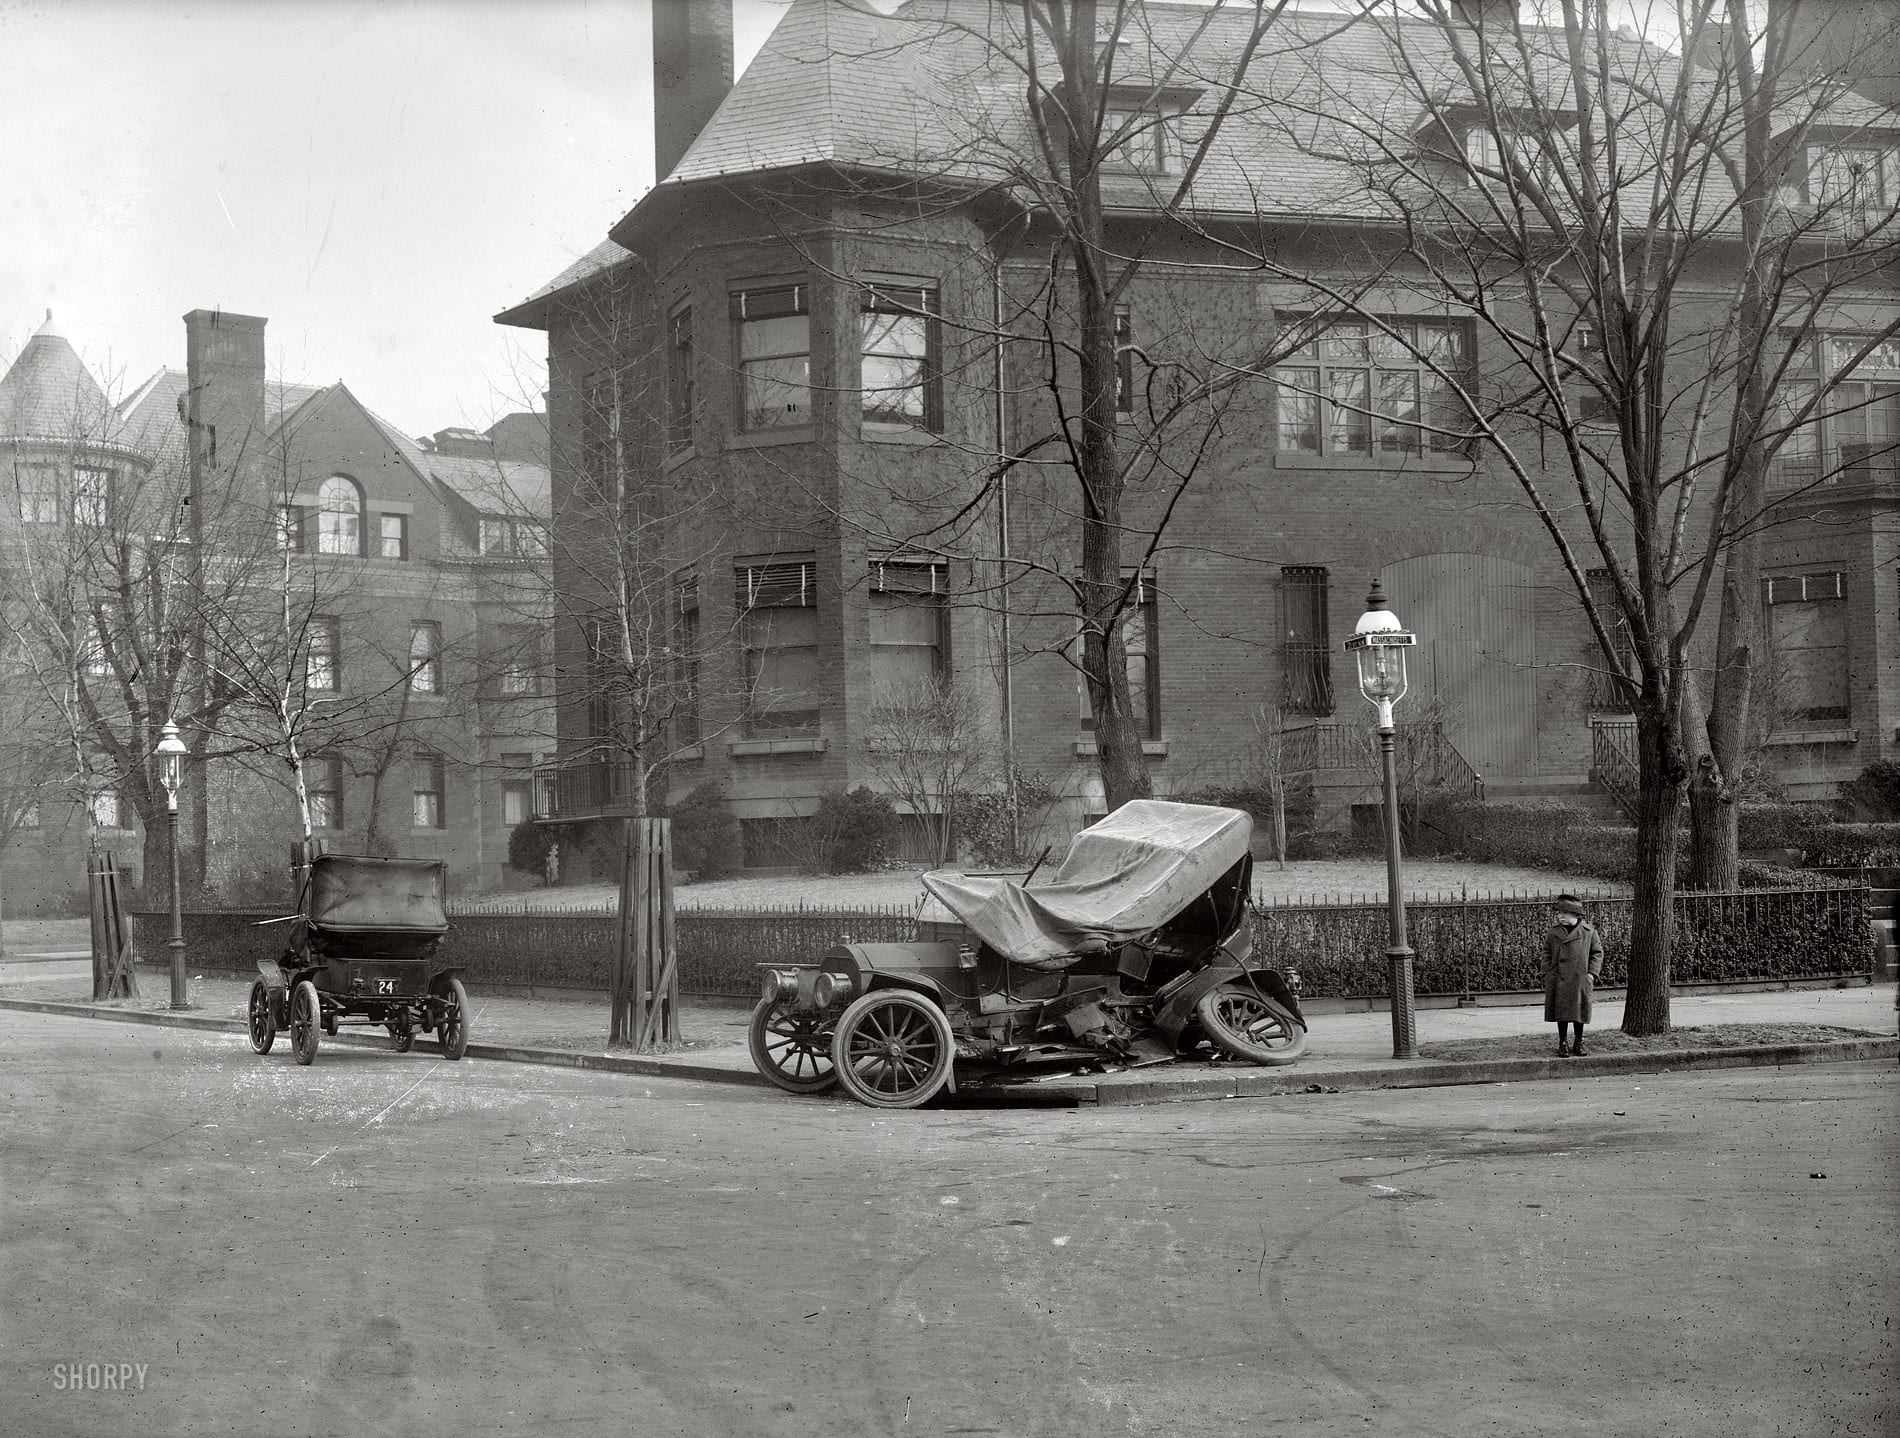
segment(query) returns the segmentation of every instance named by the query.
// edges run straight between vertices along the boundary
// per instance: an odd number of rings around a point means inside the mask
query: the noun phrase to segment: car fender
[[[440,985],[445,985],[448,979],[461,977],[466,971],[466,965],[456,965],[432,970],[429,982],[431,991]]]
[[[267,989],[284,989],[289,987],[289,980],[279,963],[272,959],[258,959],[255,966],[266,985]]]

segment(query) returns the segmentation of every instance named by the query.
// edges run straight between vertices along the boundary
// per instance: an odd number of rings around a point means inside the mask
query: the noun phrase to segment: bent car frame
[[[1133,1067],[1203,1052],[1272,1066],[1294,1062],[1305,1049],[1306,1026],[1290,976],[1251,959],[1251,818],[1237,809],[1135,800],[1077,836],[1052,879],[1035,888],[1007,877],[925,874],[924,887],[962,923],[961,936],[913,943],[840,943],[814,964],[765,967],[749,1034],[751,1056],[761,1073],[788,1093],[820,1093],[839,1086],[861,1103],[884,1108],[911,1108],[956,1087],[958,1063],[994,1070],[1044,1062],[1080,1061],[1104,1068]]]

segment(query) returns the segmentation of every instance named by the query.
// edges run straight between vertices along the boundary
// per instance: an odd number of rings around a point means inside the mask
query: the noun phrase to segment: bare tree
[[[995,778],[991,741],[981,713],[969,694],[949,680],[938,678],[906,684],[890,683],[877,695],[865,730],[869,767],[889,793],[906,804],[930,843],[934,865],[948,864],[955,856],[957,808],[961,796],[993,786]]]
[[[1748,711],[1764,472],[1779,448],[1816,417],[1848,407],[1853,366],[1894,336],[1890,266],[1898,233],[1889,197],[1870,208],[1868,186],[1828,189],[1826,154],[1870,119],[1870,109],[1830,80],[1801,72],[1748,5],[1688,0],[1648,16],[1666,35],[1617,30],[1606,0],[1554,0],[1520,23],[1446,0],[1420,0],[1421,21],[1390,13],[1377,70],[1347,78],[1315,66],[1272,91],[1300,149],[1361,175],[1369,234],[1364,255],[1342,255],[1341,271],[1380,268],[1414,295],[1412,307],[1471,317],[1482,340],[1478,366],[1437,344],[1439,329],[1408,325],[1326,274],[1251,248],[1246,257],[1304,288],[1310,304],[1356,320],[1373,342],[1408,353],[1440,382],[1441,408],[1402,417],[1455,442],[1475,439],[1509,474],[1552,547],[1637,722],[1641,775],[1628,1032],[1666,1029],[1679,815],[1701,758],[1704,831],[1726,827],[1728,863],[1711,858],[1710,875],[1732,872],[1733,805]],[[1712,712],[1697,681],[1713,610],[1720,610]],[[1856,333],[1844,363],[1824,372],[1816,354],[1836,329]],[[1806,397],[1777,411],[1767,401],[1811,373]],[[1591,568],[1607,576],[1607,592],[1587,582]]]

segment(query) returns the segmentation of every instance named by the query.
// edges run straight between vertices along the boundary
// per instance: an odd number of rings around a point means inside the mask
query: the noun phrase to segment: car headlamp
[[[765,969],[761,976],[761,995],[764,1002],[771,1003],[789,1004],[797,998],[798,988],[798,976],[796,971]]]
[[[853,976],[847,973],[825,971],[818,974],[814,983],[812,997],[815,1007],[822,1009],[850,999],[855,996],[856,985]]]

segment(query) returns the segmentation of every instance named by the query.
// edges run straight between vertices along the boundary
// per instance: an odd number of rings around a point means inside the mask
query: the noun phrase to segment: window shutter
[[[872,560],[870,564],[872,591],[879,593],[942,594],[947,592],[947,562],[939,560],[892,556]]]
[[[741,611],[766,607],[815,607],[815,561],[796,562],[740,566],[736,573],[736,604]]]

